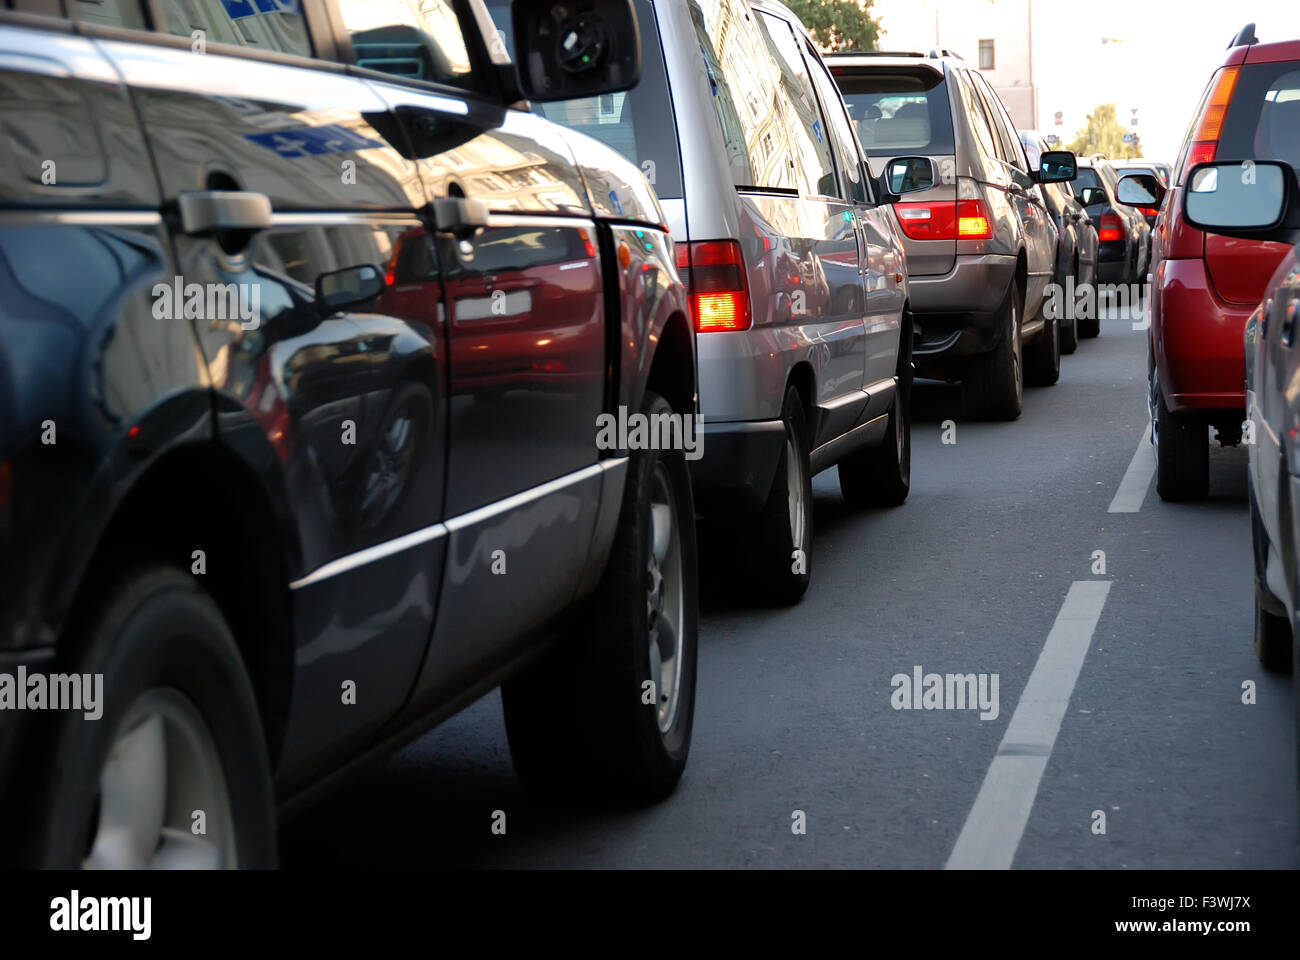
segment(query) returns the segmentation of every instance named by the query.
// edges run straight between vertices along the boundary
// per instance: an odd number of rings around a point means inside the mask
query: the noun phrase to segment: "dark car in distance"
[[[210,4],[153,20],[143,3],[125,2],[64,15],[55,3],[0,17],[5,120],[27,134],[0,141],[0,337],[0,676],[103,682],[98,710],[0,710],[0,857],[7,863],[65,867],[266,866],[277,860],[276,818],[502,684],[508,737],[520,777],[538,789],[653,802],[673,790],[689,754],[694,702],[697,602],[694,506],[682,448],[597,440],[602,417],[689,418],[697,413],[694,333],[663,212],[641,172],[615,152],[522,109],[528,100],[592,96],[633,86],[640,68],[635,21],[627,0],[595,0],[582,6],[516,3],[517,36],[567,35],[572,43],[523,42],[516,72],[479,1],[305,2],[243,17],[238,6]]]

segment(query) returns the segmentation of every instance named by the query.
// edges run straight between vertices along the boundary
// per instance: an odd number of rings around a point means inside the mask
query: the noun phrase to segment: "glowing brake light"
[[[701,333],[745,330],[750,328],[752,321],[744,257],[739,243],[734,240],[679,242],[676,247],[677,265],[687,289],[696,330]]]
[[[987,213],[981,200],[975,199],[957,200],[957,236],[961,239],[989,239],[992,235],[990,224]]]
[[[956,201],[904,202],[895,203],[894,208],[902,231],[909,239],[918,240],[987,239],[993,236],[987,212],[982,202],[977,199],[961,199]]]
[[[1100,242],[1108,242],[1120,240],[1122,222],[1119,216],[1108,212],[1101,217],[1098,238]]]
[[[1215,157],[1224,119],[1239,75],[1239,66],[1229,66],[1221,69],[1216,75],[1211,92],[1197,123],[1180,181],[1186,176],[1187,171],[1197,164],[1212,161]]]

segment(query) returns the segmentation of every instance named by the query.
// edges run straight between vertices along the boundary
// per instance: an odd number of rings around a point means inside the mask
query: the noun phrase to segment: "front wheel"
[[[631,453],[618,527],[604,576],[592,597],[571,622],[571,635],[562,636],[541,661],[503,685],[502,695],[507,733],[516,770],[527,785],[545,794],[576,799],[628,800],[637,803],[655,802],[672,793],[685,767],[690,746],[695,698],[698,611],[698,570],[693,499],[687,465],[681,450],[644,450]],[[648,392],[642,408],[648,419],[674,413],[666,400]]]
[[[1075,353],[1079,342],[1079,330],[1076,318],[1075,304],[1064,304],[1064,316],[1060,322],[1060,354],[1069,355]],[[1076,290],[1080,287],[1079,272],[1079,264],[1077,255],[1072,264],[1070,276],[1074,277],[1076,284]]]
[[[787,388],[782,414],[785,436],[783,448],[770,492],[752,533],[750,546],[755,568],[752,585],[756,601],[779,605],[793,605],[801,599],[810,584],[812,511],[811,473],[802,401],[797,390],[792,386]]]
[[[903,352],[899,359],[894,402],[889,414],[886,436],[879,446],[855,451],[839,463],[837,469],[842,497],[853,506],[865,507],[874,506],[889,507],[901,505],[910,493],[911,427],[911,395],[913,383],[913,365],[908,354]]]
[[[39,823],[34,833],[35,861],[43,866],[103,868],[241,868],[274,866],[277,849],[270,767],[254,692],[237,647],[219,608],[192,578],[174,569],[156,567],[128,576],[107,590],[99,614],[93,617],[68,668],[83,675],[102,675],[102,716],[92,720],[79,710],[60,714]]]
[[[1022,349],[1020,320],[1022,305],[1019,285],[1013,281],[1005,297],[1000,312],[999,338],[994,350],[973,358],[963,380],[963,397],[967,414],[975,419],[990,420],[1015,420],[1022,411],[1023,391]]]
[[[1052,386],[1059,380],[1060,370],[1061,345],[1059,320],[1055,317],[1044,319],[1044,328],[1025,352],[1025,375],[1028,382],[1036,386]]]
[[[1292,638],[1289,620],[1286,616],[1270,612],[1264,605],[1262,588],[1257,582],[1255,586],[1254,629],[1253,647],[1256,657],[1264,668],[1272,672],[1285,673],[1292,668]]]
[[[1157,466],[1157,491],[1162,500],[1174,502],[1199,500],[1208,496],[1208,426],[1198,419],[1177,414],[1168,410],[1162,394],[1157,391],[1153,439],[1155,443]]]

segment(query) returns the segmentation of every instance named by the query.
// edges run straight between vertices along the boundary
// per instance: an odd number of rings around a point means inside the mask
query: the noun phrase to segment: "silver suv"
[[[768,601],[791,603],[802,597],[810,578],[811,475],[837,463],[842,494],[852,503],[900,505],[908,494],[910,475],[909,407],[912,329],[904,255],[889,196],[872,183],[839,91],[801,24],[782,4],[759,0],[636,0],[643,47],[642,81],[628,93],[538,107],[547,116],[614,146],[637,163],[656,188],[676,245],[676,262],[689,290],[697,338],[704,455],[692,464],[697,507],[711,542],[742,550],[744,578]]]
[[[941,175],[928,188],[897,206],[907,258],[917,335],[914,356],[918,374],[962,381],[967,414],[982,419],[1015,419],[1021,413],[1023,382],[1050,386],[1059,376],[1060,334],[1058,321],[1041,315],[1046,289],[1052,279],[1058,240],[1057,228],[1036,185],[1074,179],[1074,157],[1066,152],[1045,152],[1041,169],[1031,169],[1017,132],[1000,100],[980,73],[958,57],[936,50],[926,54],[844,54],[828,58],[831,71],[844,94],[858,135],[874,172],[893,171],[898,153],[928,156]]]

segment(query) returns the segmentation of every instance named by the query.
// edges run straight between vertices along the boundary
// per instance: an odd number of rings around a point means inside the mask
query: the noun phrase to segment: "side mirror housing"
[[[539,103],[589,97],[628,90],[638,83],[641,67],[641,46],[637,18],[631,0],[583,0],[552,2],[513,0],[511,13],[519,88],[524,97]]]
[[[1159,207],[1167,191],[1155,176],[1148,174],[1125,174],[1118,179],[1116,195],[1118,202],[1129,206],[1144,207]]]
[[[1295,171],[1286,161],[1217,161],[1195,165],[1187,174],[1182,200],[1184,217],[1190,226],[1206,232],[1242,239],[1291,243],[1300,242],[1300,188]]]
[[[386,286],[385,274],[377,265],[363,264],[344,268],[319,275],[315,282],[315,299],[318,311],[325,316],[365,304],[381,294]]]
[[[1085,207],[1106,202],[1106,195],[1104,190],[1100,187],[1084,187],[1079,196],[1079,200]]]
[[[1039,170],[1035,173],[1034,178],[1038,183],[1054,183],[1074,180],[1077,175],[1077,163],[1075,155],[1069,151],[1045,151],[1040,158]]]

